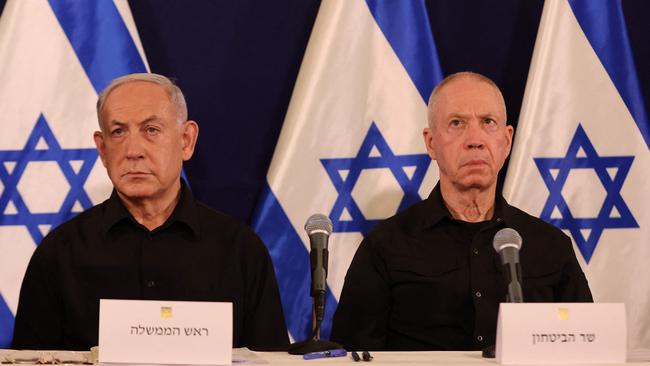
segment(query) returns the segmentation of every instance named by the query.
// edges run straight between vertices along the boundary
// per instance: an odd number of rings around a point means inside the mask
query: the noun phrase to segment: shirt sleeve
[[[390,290],[385,262],[381,257],[376,245],[371,239],[365,238],[359,247],[348,270],[339,303],[334,317],[331,339],[336,342],[341,343],[348,350],[380,350],[385,348],[386,344],[388,318],[390,310]]]
[[[253,350],[268,351],[286,351],[289,343],[287,330],[273,265],[267,249],[257,235],[247,228],[241,234],[242,243],[245,248],[242,258],[246,284],[245,296],[244,327],[239,346],[245,346]]]
[[[25,274],[21,287],[12,344],[12,349],[63,349],[63,344],[62,324],[60,299],[57,295],[56,272],[55,245],[53,237],[46,237],[33,254]]]

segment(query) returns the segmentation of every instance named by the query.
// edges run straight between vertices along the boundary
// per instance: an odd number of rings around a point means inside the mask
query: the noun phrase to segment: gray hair
[[[454,73],[444,78],[433,90],[428,101],[428,110],[427,119],[429,127],[433,127],[433,120],[435,112],[435,105],[437,102],[440,92],[446,85],[459,78],[468,78],[487,83],[495,89],[499,96],[505,112],[507,122],[507,111],[504,98],[499,88],[495,82],[489,78],[481,74],[468,71],[464,71],[462,72]]]
[[[96,107],[99,125],[102,129],[101,112],[110,93],[120,86],[132,82],[140,81],[153,83],[161,87],[166,92],[175,108],[177,116],[177,121],[180,123],[187,120],[188,114],[185,98],[179,87],[171,80],[165,76],[153,73],[135,73],[119,77],[111,81],[111,82],[99,95]]]

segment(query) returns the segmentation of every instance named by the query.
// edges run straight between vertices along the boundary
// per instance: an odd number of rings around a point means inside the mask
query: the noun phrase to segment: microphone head
[[[308,235],[310,235],[317,231],[324,232],[328,235],[330,235],[332,231],[332,223],[330,219],[326,215],[320,214],[312,214],[307,220],[304,227]]]
[[[496,233],[493,240],[493,246],[496,252],[501,252],[504,248],[511,247],[515,247],[518,251],[521,247],[522,243],[522,239],[518,232],[511,228],[503,228]]]

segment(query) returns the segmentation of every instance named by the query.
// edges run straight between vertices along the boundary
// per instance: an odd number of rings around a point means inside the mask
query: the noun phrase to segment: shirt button
[[[479,298],[482,296],[481,292],[477,291],[475,294],[476,297]]]
[[[151,281],[147,281],[146,286],[150,288],[152,288],[156,286],[156,285],[155,281],[149,280]]]
[[[478,255],[479,251],[477,248],[474,248],[473,250],[473,254],[476,255]]]
[[[482,342],[483,341],[483,337],[480,335],[478,336],[476,337],[478,338],[476,338],[478,342]]]

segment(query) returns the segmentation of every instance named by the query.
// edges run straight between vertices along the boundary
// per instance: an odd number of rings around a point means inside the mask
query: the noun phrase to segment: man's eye
[[[120,136],[124,134],[124,130],[120,128],[117,128],[111,131],[111,135],[116,136]]]
[[[497,131],[499,126],[496,120],[492,118],[487,118],[485,119],[484,120],[484,124],[485,128],[489,131]]]
[[[147,134],[152,136],[158,134],[159,130],[156,128],[152,127],[148,127],[146,130]]]
[[[462,120],[458,119],[454,119],[450,121],[449,125],[452,127],[458,127],[462,125]]]

